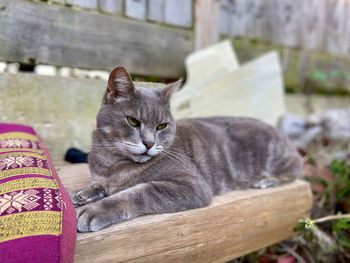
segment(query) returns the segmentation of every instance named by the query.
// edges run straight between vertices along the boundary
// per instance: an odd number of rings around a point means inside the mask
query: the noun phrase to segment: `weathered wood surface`
[[[273,47],[278,52],[281,60],[281,65],[284,72],[284,86],[290,91],[309,94],[317,93],[334,94],[338,94],[350,91],[350,74],[349,70],[350,66],[350,56],[346,57],[341,57],[314,50],[314,51],[299,50],[292,48],[287,48],[280,46],[282,47]],[[233,44],[238,58],[241,63],[248,62],[257,57],[258,57],[271,50],[271,44],[258,43],[247,40],[239,39],[234,39]]]
[[[161,22],[165,21],[164,20],[164,9],[165,1],[163,0],[148,0],[148,19],[152,21]]]
[[[66,150],[70,147],[77,147],[87,151],[90,148],[92,131],[95,125],[95,117],[99,107],[104,90],[106,86],[105,81],[41,76],[30,74],[16,74],[0,73],[0,122],[19,123],[33,126],[43,139],[47,145],[54,159],[63,158]]]
[[[92,9],[96,9],[98,5],[98,0],[66,0],[66,3],[70,5],[73,5],[85,8]]]
[[[254,190],[234,191],[224,195],[214,197],[212,204],[208,207],[183,212],[158,215],[145,216],[110,226],[98,232],[78,234],[75,262],[224,262],[285,239],[295,234],[292,229],[299,220],[309,215],[312,202],[311,192],[308,184],[302,181],[297,181],[290,184],[278,187]],[[59,175],[65,187],[70,190],[76,187],[84,186],[89,179],[89,175],[87,165],[81,165],[77,167],[73,166],[58,169]]]
[[[125,14],[130,17],[138,19],[143,20],[146,18],[146,0],[125,0]]]
[[[164,6],[164,22],[165,22],[172,25],[186,27],[191,27],[192,25],[192,5],[193,1],[191,0],[175,0],[177,1],[169,0],[163,0],[165,1]]]
[[[200,1],[195,1],[195,23],[194,28],[195,32],[195,48],[196,50],[207,47],[219,41],[220,35],[220,0],[202,0]]]
[[[345,109],[350,107],[350,96],[338,96],[322,95],[318,95],[312,94],[314,95],[292,94],[287,94],[285,97],[285,101],[287,112],[297,115],[301,117],[306,117],[313,113],[319,114],[325,111],[333,109]]]
[[[214,116],[241,116],[258,118],[270,124],[275,125],[280,117],[285,113],[284,100],[284,92],[281,68],[277,52],[271,52],[261,56],[245,64],[238,68],[238,63],[230,43],[227,41],[213,46],[209,48],[190,55],[186,61],[186,66],[189,78],[186,84],[176,96],[173,105],[175,118]]]
[[[350,5],[349,1],[339,0],[312,0],[308,1],[296,0],[271,0],[267,1],[263,0],[221,0],[221,33],[233,37],[247,37],[251,39],[256,39],[272,43],[290,47],[301,47],[306,49],[327,51],[333,54],[348,56],[350,47],[350,22],[349,18],[350,12]]]
[[[183,62],[186,56],[193,48],[193,34],[189,30],[166,27],[150,23],[145,23],[123,18],[85,11],[76,10],[63,6],[19,0],[0,0],[0,60],[42,64],[111,70],[116,65],[123,65],[132,73],[137,74],[170,77],[179,77],[184,71]]]
[[[88,167],[88,164],[82,163],[84,164],[64,164],[60,163],[62,164],[55,165],[56,170],[66,190],[69,192],[76,190],[87,185],[91,180],[90,171]]]
[[[122,0],[99,0],[99,7],[101,11],[108,13],[117,14],[121,14],[123,13],[123,9],[124,1]]]

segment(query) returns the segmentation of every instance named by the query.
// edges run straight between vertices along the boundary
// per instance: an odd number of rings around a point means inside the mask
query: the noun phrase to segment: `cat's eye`
[[[140,121],[139,121],[136,119],[132,117],[127,117],[127,120],[130,125],[134,127],[140,127]]]
[[[167,127],[167,123],[162,123],[158,125],[157,125],[156,129],[158,130],[162,130]]]

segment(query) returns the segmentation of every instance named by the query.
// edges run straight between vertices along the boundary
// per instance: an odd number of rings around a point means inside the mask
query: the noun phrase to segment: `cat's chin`
[[[146,154],[143,154],[139,155],[133,155],[132,158],[134,162],[139,163],[144,163],[148,161],[153,157],[151,156]]]

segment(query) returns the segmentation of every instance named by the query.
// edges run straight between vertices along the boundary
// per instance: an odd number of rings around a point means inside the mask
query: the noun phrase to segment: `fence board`
[[[300,47],[309,50],[320,50],[329,52],[338,55],[349,55],[350,43],[350,20],[348,19],[350,15],[350,2],[347,0],[310,0],[306,1],[300,0],[221,0],[220,29],[222,34],[234,37],[245,37],[283,46],[292,47]]]
[[[231,26],[230,20],[231,12],[231,1],[229,0],[221,0],[220,15],[220,30],[221,34],[228,35],[229,35]]]
[[[272,37],[274,21],[273,20],[273,16],[275,8],[273,0],[250,0],[246,2],[246,11],[249,15],[246,22],[246,34],[254,39],[259,39],[265,41],[269,41]]]
[[[170,0],[165,0],[164,18],[166,23],[177,26],[190,27],[192,26],[192,0],[176,0],[178,1]]]
[[[97,0],[66,0],[66,3],[71,5],[75,5],[77,6],[86,8],[91,9],[96,9],[97,7]]]
[[[326,47],[329,52],[333,54],[346,54],[348,48],[347,43],[349,36],[349,28],[350,24],[348,19],[350,14],[349,2],[344,0],[338,1],[332,0],[330,3],[330,7],[328,11],[329,22],[327,24]]]
[[[123,0],[99,0],[99,7],[103,12],[117,14],[122,14],[123,12]]]
[[[161,22],[165,21],[164,20],[164,0],[148,0],[148,19],[152,21]]]
[[[124,65],[131,73],[145,75],[172,77],[179,77],[184,71],[183,62],[187,54],[193,49],[193,37],[190,31],[183,29],[170,28],[148,23],[144,23],[127,19],[84,11],[73,10],[67,7],[19,0],[0,0],[0,25],[0,60],[28,63],[32,62],[65,66],[111,70],[117,64]]]
[[[231,18],[231,30],[230,35],[233,36],[244,36],[246,33],[246,27],[247,22],[249,19],[248,15],[246,13],[246,1],[244,0],[238,0],[236,1],[232,1],[231,4],[232,5],[231,9],[232,13]]]
[[[207,47],[215,43],[219,40],[220,34],[220,1],[216,0],[203,0],[201,1],[196,1],[195,4],[195,49],[199,49]]]
[[[302,14],[301,18],[302,20],[302,30],[303,46],[307,49],[324,49],[324,38],[327,20],[327,8],[328,0],[311,0],[309,1],[303,1]]]
[[[292,47],[300,46],[302,44],[301,37],[301,18],[300,9],[302,6],[303,0],[292,0],[294,1],[286,0],[274,0],[274,8],[270,10],[272,16],[270,16],[273,21],[271,21],[272,29],[272,42],[274,43]]]
[[[125,3],[125,14],[130,17],[142,20],[145,20],[146,16],[146,0],[126,0]]]

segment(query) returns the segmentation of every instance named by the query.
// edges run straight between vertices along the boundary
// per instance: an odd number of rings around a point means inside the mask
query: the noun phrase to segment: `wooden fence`
[[[84,10],[76,10],[63,5],[50,5],[46,3],[20,0],[0,0],[0,60],[21,62],[27,64],[47,64],[59,66],[64,66],[110,70],[117,64],[126,66],[131,72],[142,75],[151,75],[171,77],[180,75],[184,72],[183,62],[186,55],[192,50],[193,40],[191,31],[181,28],[172,28],[151,23],[145,23],[115,15],[106,15],[99,12]],[[141,10],[136,6],[132,8],[129,2],[138,3],[138,1],[126,1],[126,13],[130,16],[141,16]],[[97,1],[79,1],[67,0],[69,4],[82,3],[86,8],[95,7]],[[100,3],[117,4],[111,1],[102,1]],[[118,10],[117,6],[112,7]]]
[[[177,77],[185,72],[183,62],[186,55],[195,49],[207,46],[219,40],[220,35],[250,39],[285,47],[327,51],[333,54],[344,56],[349,55],[350,41],[350,0],[344,0],[175,0],[60,0],[40,1],[18,0],[0,0],[0,60],[20,62],[26,64],[43,64],[109,70],[117,64],[124,64],[133,74],[167,77]]]
[[[340,55],[349,55],[350,43],[350,0],[221,0],[221,33],[233,37],[242,37],[242,36],[288,47],[297,47],[314,50],[321,50]]]
[[[118,64],[125,66],[131,73],[137,75],[176,78],[184,74],[184,59],[193,50],[208,46],[223,37],[232,38],[238,57],[242,63],[273,49],[279,51],[283,68],[285,82],[288,90],[315,93],[350,94],[349,46],[350,42],[350,0],[184,0],[50,0],[46,1],[14,0],[0,0],[0,61],[17,62],[31,65],[44,64],[92,69],[100,69],[108,71]]]

